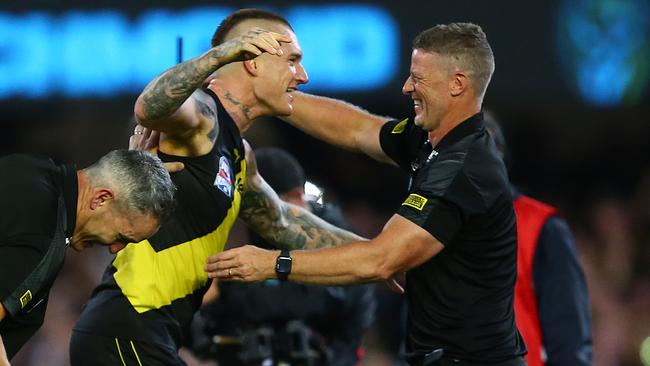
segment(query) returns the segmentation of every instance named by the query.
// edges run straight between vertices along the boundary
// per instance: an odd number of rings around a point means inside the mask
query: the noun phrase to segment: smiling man
[[[0,365],[5,365],[42,324],[44,317],[50,288],[63,263],[65,252],[68,246],[78,251],[97,244],[108,246],[111,253],[117,253],[130,242],[136,242],[149,237],[157,231],[162,220],[169,215],[173,204],[175,188],[161,161],[147,152],[119,150],[110,153],[88,168],[77,171],[72,167],[55,165],[51,160],[24,155],[10,155],[0,159],[0,169],[5,175],[1,181],[0,205],[7,209],[0,223],[0,321]],[[6,357],[2,349],[2,340],[6,349]]]
[[[185,365],[178,353],[185,333],[210,283],[203,268],[209,255],[222,251],[235,220],[239,217],[267,240],[287,248],[324,246],[359,240],[359,236],[333,227],[302,208],[283,202],[258,174],[252,153],[241,136],[259,116],[289,116],[293,109],[293,96],[298,86],[309,81],[301,62],[302,52],[296,36],[288,22],[279,15],[258,9],[241,9],[229,15],[217,29],[212,40],[212,47],[202,55],[175,66],[154,79],[142,92],[135,105],[135,114],[138,121],[134,137],[148,136],[149,128],[160,132],[158,154],[164,162],[180,161],[186,169],[171,175],[178,188],[178,207],[173,217],[150,239],[121,251],[108,268],[74,329],[70,347],[71,365]]]
[[[405,272],[408,307],[407,340],[408,361],[412,365],[524,365],[525,347],[516,327],[513,308],[513,291],[516,277],[517,239],[515,214],[505,166],[483,123],[481,108],[484,95],[494,69],[494,58],[485,34],[479,26],[467,23],[454,23],[432,27],[422,32],[414,39],[410,71],[401,91],[413,100],[415,119],[399,121],[377,116],[341,101],[298,93],[294,97],[294,113],[287,118],[292,124],[325,141],[398,165],[411,175],[408,195],[378,236],[370,241],[358,242],[320,250],[282,253],[247,246],[226,251],[210,258],[206,268],[211,276],[226,280],[257,281],[277,276],[303,283],[337,285],[386,280]]]

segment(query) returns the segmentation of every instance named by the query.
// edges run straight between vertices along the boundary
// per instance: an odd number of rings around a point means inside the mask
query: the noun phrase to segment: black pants
[[[144,342],[140,342],[131,340],[114,338],[91,334],[83,332],[73,331],[70,344],[70,358],[71,366],[186,366],[186,364],[173,349]]]

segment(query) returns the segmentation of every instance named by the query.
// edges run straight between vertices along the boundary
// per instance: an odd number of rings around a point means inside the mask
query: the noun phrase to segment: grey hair
[[[471,23],[453,23],[445,25],[438,25],[423,31],[417,35],[413,42],[413,49],[422,49],[428,52],[435,53],[451,58],[456,66],[468,72],[471,81],[476,94],[482,101],[495,68],[494,56],[485,34],[479,25]]]
[[[95,187],[105,187],[113,189],[116,193],[116,204],[126,212],[130,214],[135,213],[149,215],[161,222],[170,216],[174,207],[174,197],[176,188],[162,162],[159,158],[145,151],[133,150],[114,150],[100,158],[96,163],[85,169],[90,184]]]

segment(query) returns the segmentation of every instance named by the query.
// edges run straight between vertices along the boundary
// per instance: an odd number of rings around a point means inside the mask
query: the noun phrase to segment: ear
[[[93,210],[97,209],[106,204],[114,199],[114,193],[111,189],[107,188],[97,188],[94,192],[91,201],[90,205],[90,209]]]
[[[255,58],[252,59],[244,61],[243,62],[244,67],[249,74],[253,76],[258,76],[260,71],[260,65],[257,59]]]
[[[450,91],[451,95],[455,97],[461,95],[467,89],[470,87],[470,81],[466,73],[462,71],[456,71],[453,78],[450,83]]]

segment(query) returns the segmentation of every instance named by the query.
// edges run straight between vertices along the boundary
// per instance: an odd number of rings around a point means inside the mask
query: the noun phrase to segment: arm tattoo
[[[194,94],[196,103],[195,102],[196,110],[197,114],[204,116],[207,120],[215,121],[212,129],[208,132],[207,136],[210,141],[213,142],[215,141],[218,135],[219,131],[219,125],[217,120],[217,116],[216,107],[214,100],[208,95],[201,90],[197,90]]]
[[[266,183],[256,184],[249,182],[256,179],[252,178],[247,181],[247,188],[242,196],[240,216],[250,227],[264,238],[280,248],[291,249],[309,249],[329,247],[364,239],[352,233],[333,226],[304,209],[281,201],[275,192]]]
[[[177,65],[167,71],[148,84],[142,94],[143,108],[146,120],[158,120],[172,115],[195,90],[200,87],[207,77],[219,67],[219,54],[218,49],[213,49],[200,56]]]

